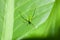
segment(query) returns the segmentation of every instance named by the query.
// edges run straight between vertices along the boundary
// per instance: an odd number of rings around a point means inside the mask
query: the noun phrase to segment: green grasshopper
[[[34,16],[36,9],[35,7],[32,17],[32,18],[29,18],[28,20],[23,17],[22,14],[20,16],[27,22],[29,23],[27,24],[32,24],[31,20],[32,20],[32,19]]]

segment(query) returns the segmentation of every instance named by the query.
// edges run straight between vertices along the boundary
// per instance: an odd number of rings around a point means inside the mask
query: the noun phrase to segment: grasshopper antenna
[[[21,13],[23,12],[19,11],[21,17],[26,21],[29,21],[23,17]]]
[[[33,18],[36,11],[36,9],[35,7],[32,17]]]

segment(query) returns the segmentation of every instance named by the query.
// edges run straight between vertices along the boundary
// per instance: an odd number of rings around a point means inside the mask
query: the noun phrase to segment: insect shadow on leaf
[[[27,24],[30,24],[35,25],[31,22],[33,21],[30,21],[33,19],[36,9],[36,7],[33,12],[32,17],[31,19],[29,17],[27,21],[26,17],[25,19],[24,16],[23,17],[21,11],[19,11],[21,17],[27,22],[29,23]]]

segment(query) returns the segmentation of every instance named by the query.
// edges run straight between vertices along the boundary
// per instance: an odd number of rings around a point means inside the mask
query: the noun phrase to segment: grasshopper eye
[[[31,24],[31,21],[28,21],[29,24]]]

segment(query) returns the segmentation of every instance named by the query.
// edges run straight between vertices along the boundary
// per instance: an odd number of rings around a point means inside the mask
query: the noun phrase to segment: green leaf
[[[46,0],[34,0],[36,1],[32,0],[25,0],[27,1],[22,0],[18,1],[19,0],[15,1],[16,5],[15,3],[15,14],[14,18],[15,16],[14,21],[15,19],[14,24],[14,29],[13,36],[13,40],[21,39],[26,36],[31,32],[29,31],[33,31],[33,30],[38,28],[39,26],[40,25],[44,23],[47,19],[49,16],[54,3],[54,0],[48,0],[50,1]],[[25,20],[30,20],[32,23],[33,24],[29,24],[28,21]],[[34,13],[34,17],[33,15]],[[16,6],[17,6],[17,7],[16,8]],[[33,16],[33,17],[32,18],[32,16]],[[17,24],[18,24],[18,25],[17,26]],[[44,27],[43,26],[43,28],[44,28]]]
[[[51,39],[53,37],[55,37],[53,38],[57,40],[59,38],[60,34],[59,30],[60,32],[60,20],[59,22],[60,18],[60,1],[58,0],[56,0],[54,3],[53,7],[47,20],[41,25],[36,29],[35,29],[28,34],[25,38],[43,38],[44,40],[44,38],[48,40],[50,38]]]

